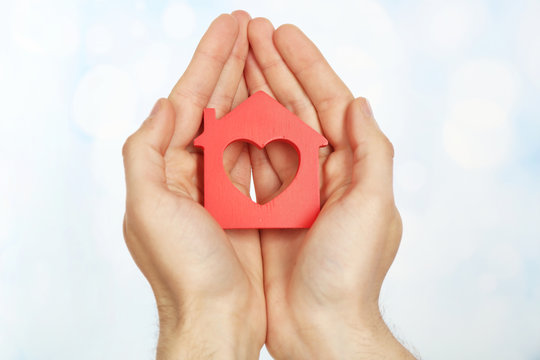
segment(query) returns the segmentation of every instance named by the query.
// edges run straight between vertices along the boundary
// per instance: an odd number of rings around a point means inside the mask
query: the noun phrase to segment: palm
[[[311,303],[320,301],[329,296],[342,296],[343,294],[331,294],[343,274],[343,269],[347,264],[343,261],[348,257],[357,256],[357,252],[347,247],[337,248],[335,239],[350,237],[350,223],[357,223],[358,219],[351,220],[340,201],[346,196],[351,177],[350,156],[336,151],[329,153],[323,150],[320,162],[322,211],[310,229],[286,230],[261,230],[261,243],[264,260],[265,292],[268,304],[281,304],[281,306],[268,306],[268,345],[275,355],[279,357],[285,340],[280,337],[283,328],[295,315],[295,308],[301,308]],[[357,258],[350,261],[358,261]]]
[[[191,151],[170,149],[165,155],[164,170],[169,193],[159,206],[161,219],[166,221],[166,227],[171,237],[183,239],[181,243],[170,242],[171,247],[178,245],[178,249],[170,248],[169,254],[178,254],[193,251],[192,255],[185,257],[191,259],[197,259],[190,267],[178,267],[178,272],[188,272],[191,278],[197,281],[203,292],[226,291],[231,292],[239,287],[261,290],[262,270],[258,231],[245,231],[223,230],[213,218],[202,206],[202,181],[201,175],[202,155],[190,146]],[[249,158],[241,147],[235,147],[225,153],[226,170],[244,193],[249,192],[250,173],[249,168]],[[228,274],[228,276],[216,276],[216,274]]]

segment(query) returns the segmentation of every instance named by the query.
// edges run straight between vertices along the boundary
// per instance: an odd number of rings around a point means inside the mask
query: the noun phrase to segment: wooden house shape
[[[328,145],[327,140],[277,101],[262,91],[258,91],[220,119],[215,119],[215,109],[209,108],[204,110],[203,133],[194,140],[194,146],[204,148],[204,206],[224,229],[239,228],[309,228],[318,215],[320,208],[319,183],[319,148]],[[236,141],[243,141],[251,143],[262,149],[272,141],[284,141],[289,143],[297,150],[299,163],[296,176],[286,189],[273,199],[264,204],[256,203],[242,193],[231,183],[223,167],[223,154],[227,146]]]

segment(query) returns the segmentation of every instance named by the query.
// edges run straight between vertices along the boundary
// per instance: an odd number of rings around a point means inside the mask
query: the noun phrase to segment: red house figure
[[[215,109],[208,108],[204,110],[204,132],[194,140],[194,145],[204,149],[204,206],[224,229],[231,228],[309,228],[318,215],[320,208],[318,170],[319,164],[318,149],[328,144],[326,139],[279,103],[260,90],[251,96],[219,120],[215,118]],[[223,153],[227,146],[236,141],[250,142],[262,149],[269,143],[277,140],[289,142],[297,151],[299,160],[297,173],[290,185],[275,198],[264,204],[255,203],[236,188],[228,178],[223,166]]]

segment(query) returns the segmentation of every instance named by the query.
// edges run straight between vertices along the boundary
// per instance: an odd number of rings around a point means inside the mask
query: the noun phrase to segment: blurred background
[[[404,223],[403,243],[383,288],[381,301],[385,318],[398,338],[424,359],[540,359],[540,2],[523,0],[392,1],[286,0],[168,1],[34,1],[23,0],[0,2],[0,175],[0,359],[150,359],[154,356],[158,327],[151,289],[132,261],[121,235],[124,193],[121,147],[126,137],[139,126],[158,97],[165,96],[182,73],[201,35],[216,15],[240,8],[279,24],[296,23],[317,43],[331,64],[356,95],[369,98],[379,123],[396,147],[395,190]],[[271,359],[264,349],[261,358]]]

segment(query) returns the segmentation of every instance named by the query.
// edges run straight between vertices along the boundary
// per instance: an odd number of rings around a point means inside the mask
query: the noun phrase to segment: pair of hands
[[[393,147],[376,124],[366,99],[356,99],[330,67],[314,44],[296,27],[287,24],[275,30],[267,19],[252,19],[242,10],[228,15],[220,15],[210,26],[197,48],[191,62],[167,99],[160,99],[145,122],[126,142],[123,150],[127,188],[124,236],[133,258],[152,286],[156,299],[160,321],[158,358],[257,358],[263,343],[275,358],[371,358],[406,358],[412,356],[394,338],[381,318],[378,301],[381,285],[397,251],[401,235],[401,220],[394,203],[392,184]],[[329,140],[330,146],[320,150],[321,212],[310,230],[223,230],[202,205],[202,153],[193,147],[193,140],[200,131],[202,112],[205,107],[215,108],[218,119],[251,94],[260,90],[268,93]],[[252,168],[257,199],[261,202],[274,197],[296,174],[295,151],[282,143],[272,143],[262,150],[247,144],[233,143],[224,154],[224,166],[232,182],[248,196]]]

